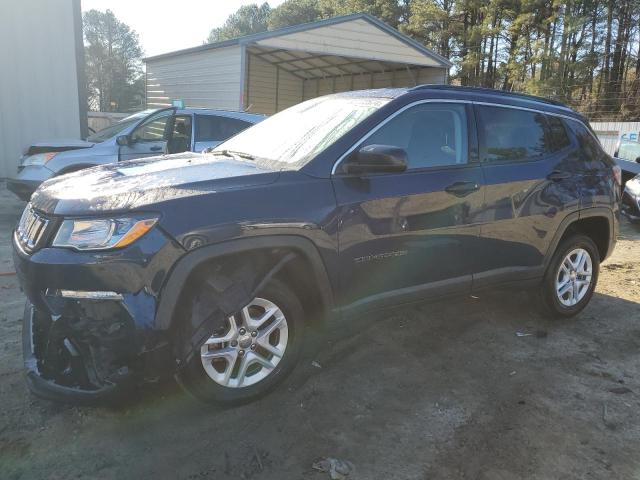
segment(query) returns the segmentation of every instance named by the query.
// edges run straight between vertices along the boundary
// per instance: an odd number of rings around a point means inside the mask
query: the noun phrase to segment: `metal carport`
[[[169,105],[174,98],[184,100],[186,106],[236,109],[271,114],[307,99],[334,92],[373,88],[411,86],[427,83],[445,83],[451,62],[368,14],[354,14],[243,37],[236,39],[146,58],[146,91],[147,105],[151,107]]]

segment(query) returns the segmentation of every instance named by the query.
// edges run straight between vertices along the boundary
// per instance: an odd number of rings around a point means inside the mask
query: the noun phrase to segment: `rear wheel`
[[[550,263],[544,278],[542,289],[542,297],[546,312],[557,317],[570,317],[579,313],[589,302],[593,294],[598,279],[600,258],[596,245],[590,238],[584,235],[577,234],[569,237],[559,245]]]
[[[180,371],[178,379],[182,386],[200,400],[213,403],[238,404],[253,400],[268,392],[284,379],[295,366],[300,352],[304,327],[303,310],[294,293],[280,281],[272,280],[256,297],[237,314],[228,318],[225,331],[214,332],[188,364]]]

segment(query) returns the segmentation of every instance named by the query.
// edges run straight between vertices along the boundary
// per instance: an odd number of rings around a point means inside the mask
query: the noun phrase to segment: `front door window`
[[[367,139],[359,148],[372,144],[389,145],[403,148],[407,153],[409,162],[408,169],[413,170],[425,168],[466,164],[468,160],[468,138],[465,106],[460,104],[428,103],[413,107],[401,113],[387,123]]]
[[[158,117],[154,117],[146,121],[135,129],[131,136],[132,142],[153,142],[164,141],[167,137],[167,126],[168,122],[171,117],[171,114],[165,114]]]

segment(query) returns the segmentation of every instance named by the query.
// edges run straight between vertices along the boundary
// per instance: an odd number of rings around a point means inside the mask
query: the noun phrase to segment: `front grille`
[[[30,204],[28,204],[23,213],[16,230],[17,238],[23,248],[30,252],[41,246],[47,226],[49,225],[49,220],[43,217],[34,211]]]

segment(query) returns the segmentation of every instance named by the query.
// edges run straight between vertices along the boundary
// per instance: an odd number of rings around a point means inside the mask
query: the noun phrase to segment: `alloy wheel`
[[[226,332],[213,334],[201,348],[201,360],[205,371],[210,378],[221,386],[232,388],[244,388],[262,381],[272,373],[285,354],[289,335],[287,320],[281,309],[271,301],[261,298],[256,298],[237,314],[229,318]]]
[[[565,257],[561,263],[556,276],[556,294],[559,301],[564,307],[572,307],[582,300],[589,290],[592,281],[593,271],[592,259],[589,253],[585,249],[577,248],[570,251]]]

